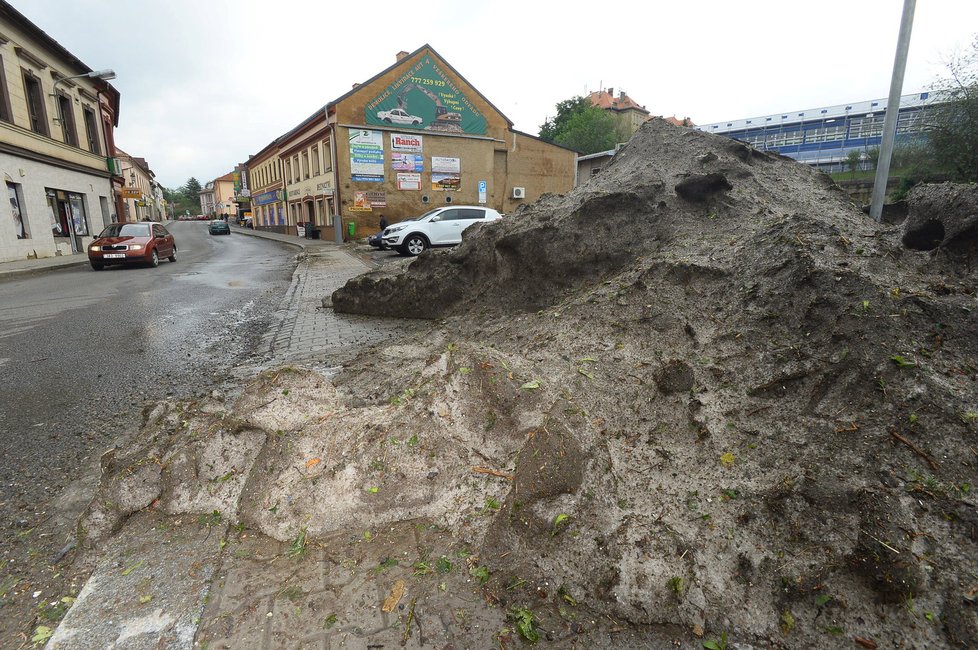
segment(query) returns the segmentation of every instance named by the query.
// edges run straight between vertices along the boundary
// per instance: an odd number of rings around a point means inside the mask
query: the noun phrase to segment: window
[[[296,183],[300,180],[300,167],[299,158],[297,154],[292,158],[293,164],[293,171]]]
[[[287,182],[291,184],[293,182],[291,160],[287,160],[285,164],[286,166],[286,174]]]
[[[30,238],[26,215],[23,210],[22,192],[19,184],[8,182],[7,185],[10,204],[15,233],[18,239],[26,239]]]
[[[302,169],[303,179],[310,179],[309,168],[309,156],[307,151],[302,151]]]
[[[23,75],[26,99],[31,130],[42,135],[49,136],[49,131],[47,127],[47,119],[43,96],[40,81],[33,73],[28,70],[23,70]]]
[[[319,150],[318,146],[314,146],[311,150],[312,160],[312,175],[317,177],[321,173],[320,169],[320,165]]]
[[[69,145],[77,147],[78,145],[77,131],[75,123],[74,114],[71,98],[65,95],[59,93],[56,98],[59,111],[59,121],[61,125],[62,133],[62,141]]]
[[[5,76],[3,60],[0,56],[0,120],[12,123],[13,121],[12,112],[9,99],[9,93]]]
[[[461,215],[457,218],[466,220],[483,219],[485,218],[485,210],[477,208],[464,208],[457,210]]]
[[[331,148],[328,142],[323,142],[323,149],[324,171],[328,172],[332,170],[332,155]]]
[[[93,153],[100,155],[101,151],[98,137],[97,122],[94,111],[89,106],[84,106],[83,109],[85,126],[88,145],[88,150]]]
[[[74,234],[79,235],[89,235],[87,216],[85,212],[82,195],[73,193],[67,193]]]

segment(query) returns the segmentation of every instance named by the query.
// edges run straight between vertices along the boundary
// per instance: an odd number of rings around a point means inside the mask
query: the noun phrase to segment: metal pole
[[[881,222],[882,212],[894,143],[899,111],[900,99],[909,47],[915,8],[915,0],[904,0],[904,5],[887,106],[884,122],[879,161],[877,166],[870,207],[870,217]]]

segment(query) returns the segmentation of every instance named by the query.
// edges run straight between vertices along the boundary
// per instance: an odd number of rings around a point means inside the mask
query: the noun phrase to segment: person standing
[[[380,215],[379,226],[381,231],[385,230],[388,226],[388,222],[383,214]]]

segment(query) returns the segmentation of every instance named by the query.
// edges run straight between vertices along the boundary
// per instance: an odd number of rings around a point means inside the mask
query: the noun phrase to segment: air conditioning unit
[[[512,192],[512,198],[517,199],[524,199],[526,193],[524,187],[513,187]]]

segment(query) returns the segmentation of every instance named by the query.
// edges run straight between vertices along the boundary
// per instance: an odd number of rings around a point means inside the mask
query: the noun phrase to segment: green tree
[[[578,96],[559,102],[556,106],[557,113],[555,117],[546,121],[540,128],[539,137],[544,140],[556,143],[558,138],[566,132],[568,124],[573,117],[579,113],[591,108],[591,102],[586,98],[581,96]]]
[[[862,152],[856,148],[847,153],[845,161],[853,179],[855,178],[855,173],[858,169],[863,157]]]
[[[557,136],[556,143],[575,150],[583,154],[589,154],[614,149],[619,140],[616,127],[617,123],[613,115],[603,109],[595,107],[590,107],[573,115],[568,121],[564,132]]]
[[[202,188],[201,184],[196,178],[190,177],[181,189],[181,191],[185,198],[189,199],[198,200],[198,196]]]
[[[945,172],[949,179],[964,182],[978,182],[978,36],[968,50],[954,56],[947,64],[947,76],[935,83],[935,90],[944,94],[947,100],[931,112],[928,121],[928,144],[933,163],[938,170]]]
[[[872,147],[866,150],[866,158],[869,162],[872,169],[875,170],[878,165],[880,154],[880,147]]]
[[[941,103],[924,110],[926,133],[924,138],[895,146],[893,166],[907,169],[892,200],[902,200],[913,186],[921,182],[935,182],[943,180],[962,182],[978,182],[978,36],[968,49],[952,57],[946,64],[946,75],[933,84],[932,91],[941,95]]]

